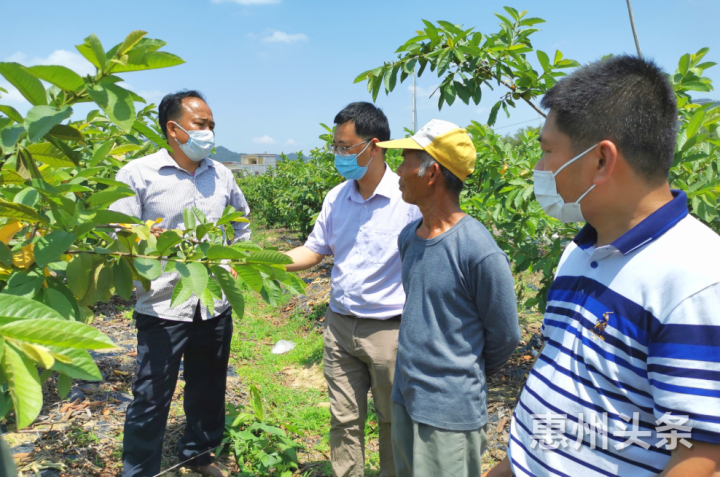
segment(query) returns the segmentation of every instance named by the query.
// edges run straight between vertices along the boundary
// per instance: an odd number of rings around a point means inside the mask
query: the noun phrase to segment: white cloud
[[[296,141],[292,139],[288,139],[285,143],[285,145],[292,146],[296,146],[300,144]]]
[[[149,103],[157,103],[162,100],[165,95],[162,91],[156,90],[141,90],[136,92],[140,96],[145,99]]]
[[[482,107],[480,107],[476,109],[476,113],[478,114],[482,114],[490,110],[487,109],[489,108]]]
[[[278,43],[285,43],[290,44],[308,40],[308,37],[304,33],[290,34],[279,31],[274,31],[272,35],[264,37],[263,40],[265,42]]]
[[[17,52],[4,59],[7,62],[16,62],[21,63],[25,60],[26,56],[23,52]]]
[[[213,3],[221,3],[230,2],[245,6],[250,5],[258,5],[275,4],[279,4],[283,0],[212,0]]]
[[[95,73],[95,67],[80,54],[66,50],[55,50],[49,56],[44,58],[38,57],[28,59],[26,54],[21,52],[17,52],[4,59],[5,61],[14,62],[19,62],[25,66],[44,65],[57,65],[64,66],[74,71],[82,76]]]
[[[260,137],[256,137],[252,139],[253,142],[259,144],[273,144],[277,142],[277,141],[268,135],[267,135]]]
[[[8,91],[7,94],[1,91],[0,92],[0,100],[3,104],[7,104],[16,107],[28,108],[30,104],[15,87],[8,83],[0,80],[0,87]]]

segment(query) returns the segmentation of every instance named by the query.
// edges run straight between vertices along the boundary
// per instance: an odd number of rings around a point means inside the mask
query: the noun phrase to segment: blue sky
[[[493,15],[506,4],[547,21],[533,37],[534,46],[552,55],[557,48],[567,57],[586,64],[608,53],[635,53],[625,0],[586,1],[570,0],[456,0],[452,2],[421,0],[369,0],[362,2],[331,0],[125,0],[121,2],[73,0],[68,2],[25,0],[18,2],[2,0],[3,24],[0,34],[0,61],[17,61],[23,64],[62,64],[84,74],[92,70],[74,48],[88,35],[96,32],[107,50],[135,28],[149,31],[148,37],[168,41],[165,50],[181,56],[188,63],[168,69],[122,74],[127,86],[150,101],[159,102],[163,95],[186,87],[204,92],[216,118],[216,144],[244,153],[306,151],[319,144],[320,122],[331,124],[336,113],[351,101],[371,100],[364,83],[352,84],[356,75],[394,57],[393,52],[422,26],[422,19],[448,21],[486,33],[497,32],[499,20]],[[711,19],[720,18],[720,3],[716,0],[633,0],[633,7],[643,54],[657,61],[666,71],[674,72],[680,55],[710,46],[706,61],[720,62],[720,46]],[[436,98],[426,99],[440,80],[428,71],[418,81],[418,126],[436,117],[465,126],[473,119],[484,123],[497,95],[486,91],[480,106],[467,106],[459,102],[438,112]],[[387,97],[382,92],[376,101],[388,116],[394,138],[403,136],[403,128],[411,125],[410,81],[406,81]],[[538,114],[522,104],[507,119],[501,112],[495,129],[507,134],[525,125],[537,125]],[[10,104],[24,112],[29,106],[17,92],[0,98],[0,104]],[[720,65],[706,72],[715,81],[720,83]],[[84,114],[89,109],[82,104],[75,111]],[[0,86],[8,88],[8,84],[0,77]],[[720,99],[717,91],[706,96]]]

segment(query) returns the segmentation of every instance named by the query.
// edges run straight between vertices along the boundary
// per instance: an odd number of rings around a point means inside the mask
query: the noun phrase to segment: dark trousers
[[[166,320],[143,314],[135,314],[138,332],[137,363],[137,378],[133,386],[134,401],[128,406],[124,428],[123,455],[123,477],[150,477],[159,473],[161,465],[163,436],[181,362],[184,358],[184,409],[187,422],[185,432],[177,444],[179,461],[185,461],[219,445],[224,432],[226,379],[233,325],[230,309],[207,321],[202,321],[198,309],[192,323]],[[213,461],[209,452],[191,461],[186,465],[200,466],[209,464]]]

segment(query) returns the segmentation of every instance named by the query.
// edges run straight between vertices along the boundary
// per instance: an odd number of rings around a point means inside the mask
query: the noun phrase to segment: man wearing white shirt
[[[320,263],[326,255],[335,255],[332,272],[330,305],[325,318],[324,373],[328,384],[331,416],[330,446],[333,475],[341,477],[364,476],[364,432],[367,413],[367,393],[372,390],[379,427],[380,465],[382,477],[396,476],[390,437],[392,400],[391,396],[401,314],[405,300],[401,279],[401,265],[397,244],[398,234],[405,226],[421,217],[419,208],[403,202],[395,173],[385,164],[384,151],[376,143],[390,139],[388,122],[383,112],[370,103],[357,102],[349,105],[335,117],[336,128],[333,139],[336,169],[348,180],[328,192],[313,230],[305,244],[287,253],[296,263],[286,266],[289,271],[305,270]]]

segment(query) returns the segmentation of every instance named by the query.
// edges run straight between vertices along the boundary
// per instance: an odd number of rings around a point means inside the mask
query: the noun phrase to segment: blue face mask
[[[364,176],[372,160],[364,167],[358,166],[357,157],[363,153],[370,146],[371,142],[370,141],[359,154],[343,155],[335,154],[334,164],[341,176],[348,180],[359,180]]]

